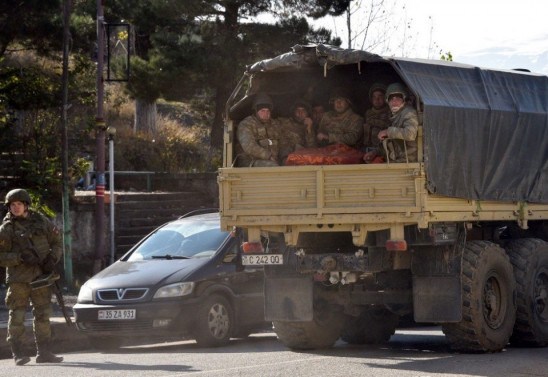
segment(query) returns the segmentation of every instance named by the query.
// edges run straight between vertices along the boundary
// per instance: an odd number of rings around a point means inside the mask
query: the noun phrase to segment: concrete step
[[[135,212],[132,214],[118,214],[118,218],[116,221],[117,227],[120,231],[125,228],[146,227],[155,227],[167,222],[178,218],[181,214],[176,213],[172,210],[167,210],[161,211],[155,210],[159,212],[153,212],[151,211],[146,214],[145,218],[142,213]]]
[[[148,193],[144,192],[126,193],[116,193],[116,202],[119,204],[124,204],[130,202],[150,202],[157,201],[162,202],[174,200],[180,200],[188,198],[191,195],[204,195],[200,192],[196,191],[183,191],[179,192],[154,192]]]
[[[126,193],[116,196],[115,217],[115,232],[116,256],[119,257],[152,231],[159,226],[167,222],[174,220],[191,211],[202,208],[209,208],[211,205],[211,201],[206,194],[198,191],[184,191],[182,192],[158,193]]]
[[[21,164],[23,159],[23,155],[17,152],[13,153],[0,152],[0,179],[1,181],[0,186],[9,186],[9,184],[16,181],[21,178]]]
[[[117,238],[123,237],[134,236],[139,236],[139,237],[144,234],[146,235],[147,234],[151,232],[158,227],[153,225],[151,226],[146,226],[124,227],[120,227],[117,231],[115,228]]]
[[[194,208],[198,205],[211,202],[207,197],[203,196],[199,196],[192,194],[187,197],[175,200],[161,200],[163,199],[153,200],[134,201],[128,202],[116,202],[116,211],[134,210],[138,210],[154,208],[185,208],[189,207]]]

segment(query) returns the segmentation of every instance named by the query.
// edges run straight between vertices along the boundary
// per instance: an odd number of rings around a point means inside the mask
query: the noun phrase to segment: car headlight
[[[80,303],[92,302],[93,300],[93,290],[86,284],[84,284],[80,289],[78,295],[77,302]]]
[[[194,282],[181,282],[183,283],[178,283],[167,285],[158,289],[153,298],[155,299],[162,298],[178,297],[187,295],[192,293],[194,286]]]

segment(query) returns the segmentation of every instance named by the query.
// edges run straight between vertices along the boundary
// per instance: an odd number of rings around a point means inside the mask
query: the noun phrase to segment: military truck
[[[272,321],[279,340],[292,349],[318,349],[332,346],[339,338],[353,345],[388,341],[402,317],[411,316],[418,323],[439,323],[452,349],[465,352],[496,352],[511,344],[529,346],[547,346],[548,335],[548,77],[523,70],[492,70],[448,61],[385,57],[366,52],[323,45],[295,45],[289,53],[249,65],[227,103],[224,136],[224,162],[218,173],[222,228],[242,227],[248,232],[250,242],[243,245],[242,264],[265,266],[266,319]],[[264,167],[235,167],[238,122],[251,113],[251,104],[256,93],[267,92],[274,100],[274,116],[287,116],[292,100],[327,93],[336,86],[352,89],[354,111],[363,114],[368,105],[368,89],[374,82],[406,84],[419,117],[418,162]]]

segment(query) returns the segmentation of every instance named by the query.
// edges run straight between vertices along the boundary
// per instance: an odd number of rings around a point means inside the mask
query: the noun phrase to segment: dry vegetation
[[[209,145],[209,125],[211,121],[207,109],[200,109],[200,103],[187,103],[159,101],[157,105],[158,113],[156,121],[157,134],[153,135],[134,131],[134,102],[124,94],[122,90],[113,91],[111,87],[107,101],[107,124],[117,128],[115,143],[115,158],[116,170],[143,170],[167,172],[173,173],[211,171],[216,169],[219,164],[219,158],[212,155]]]

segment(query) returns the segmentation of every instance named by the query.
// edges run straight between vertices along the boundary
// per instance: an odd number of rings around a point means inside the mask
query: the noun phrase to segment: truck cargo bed
[[[285,226],[301,226],[301,232],[308,226],[331,225],[336,225],[350,230],[355,225],[367,226],[369,230],[386,228],[398,224],[405,225],[416,224],[421,228],[427,227],[430,222],[457,221],[514,220],[523,222],[529,219],[541,219],[547,215],[545,205],[539,205],[509,202],[487,202],[445,197],[427,193],[424,174],[421,163],[394,164],[320,165],[259,168],[224,168],[219,170],[220,205],[222,224],[227,230],[233,226],[258,227],[264,230],[279,230]]]

